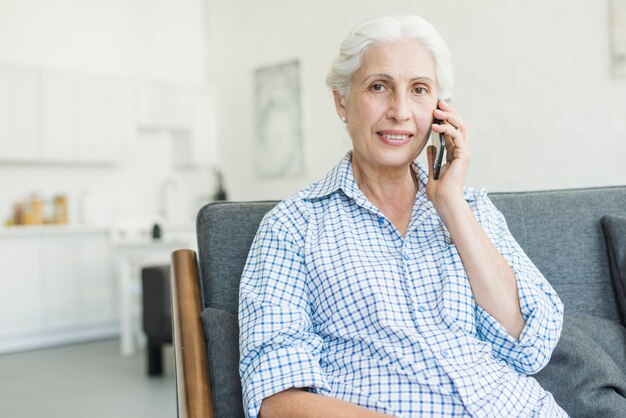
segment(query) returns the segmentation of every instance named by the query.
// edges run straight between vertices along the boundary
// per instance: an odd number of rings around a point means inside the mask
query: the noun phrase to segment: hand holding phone
[[[433,178],[438,181],[443,160],[445,149],[445,138],[443,133],[439,133],[439,140],[433,139],[431,136],[432,145],[434,145],[436,149],[436,157],[434,163]],[[441,120],[434,118],[434,123],[441,124],[442,122]],[[437,109],[439,109],[439,105],[437,105]],[[431,131],[431,135],[433,134]]]
[[[445,100],[440,100],[437,104],[437,109],[433,109],[431,119],[431,133],[439,134],[439,141],[434,134],[428,149],[429,177],[430,181],[426,184],[426,192],[429,199],[438,211],[453,201],[460,201],[463,197],[464,183],[471,157],[470,145],[467,136],[467,126],[458,111]],[[434,145],[438,143],[439,149]]]

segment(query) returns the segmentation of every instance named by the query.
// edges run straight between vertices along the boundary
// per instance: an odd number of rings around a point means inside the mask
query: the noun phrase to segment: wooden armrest
[[[178,413],[180,418],[214,418],[211,391],[207,373],[207,355],[205,338],[200,316],[202,311],[197,260],[195,251],[184,249],[172,252],[171,286],[172,292],[172,319],[174,339]]]

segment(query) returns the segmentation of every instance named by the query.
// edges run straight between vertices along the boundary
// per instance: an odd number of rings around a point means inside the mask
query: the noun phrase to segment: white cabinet
[[[74,113],[74,160],[84,162],[114,162],[123,159],[127,148],[134,137],[134,121],[135,95],[131,83],[115,79],[108,79],[92,76],[75,76],[73,88]]]
[[[216,126],[212,98],[207,88],[199,85],[185,85],[151,82],[139,83],[138,94],[138,109],[137,122],[140,129],[147,130],[170,131],[172,139],[172,157],[175,168],[185,168],[208,167],[214,162],[216,154],[216,145],[215,138]]]
[[[108,231],[79,231],[63,232],[62,228],[50,227],[54,231],[37,233],[24,231],[26,236],[20,237],[16,233],[6,236],[0,235],[0,269],[3,273],[0,282],[0,353],[36,348],[115,335],[119,334],[119,326],[117,310],[117,292],[113,253]],[[34,227],[40,231],[45,231],[47,227]]]
[[[113,164],[122,162],[133,148],[137,129],[167,131],[172,135],[173,163],[178,168],[210,167],[215,159],[216,151],[213,97],[206,86],[160,82],[147,82],[121,78],[79,74],[41,69],[0,67],[0,161],[82,164]]]
[[[213,98],[205,90],[199,90],[194,103],[194,117],[191,132],[192,144],[192,148],[187,160],[190,166],[210,167],[216,163],[217,148],[216,137],[216,124]]]
[[[70,74],[48,71],[43,75],[43,160],[53,162],[71,161],[73,157],[74,137],[74,127],[75,121],[74,108],[73,78]]]
[[[80,278],[76,276],[74,263],[78,260],[74,255],[74,250],[78,245],[76,237],[68,236],[46,237],[37,239],[42,243],[41,255],[38,261],[45,270],[41,273],[42,312],[42,321],[45,329],[60,328],[77,325],[80,318],[79,314]]]
[[[138,88],[138,115],[137,122],[139,128],[151,130],[188,130],[192,124],[193,118],[192,112],[195,94],[195,89],[190,86],[179,86],[172,83],[158,82],[141,82]]]
[[[76,275],[80,283],[80,304],[78,308],[81,316],[80,320],[82,324],[109,322],[117,320],[117,283],[113,249],[110,241],[99,236],[86,236],[80,238],[80,243],[75,253],[76,265]]]
[[[35,332],[41,328],[41,266],[38,260],[40,256],[40,241],[27,238],[15,238],[10,240],[0,240],[0,270],[2,274],[0,282],[0,341],[11,335],[22,333]]]
[[[41,71],[32,69],[0,68],[0,158],[21,161],[37,160],[41,156],[42,146],[42,111],[41,107],[42,87]]]
[[[0,67],[0,160],[83,164],[88,163],[112,164],[123,160],[135,137],[136,89],[131,81],[109,77],[83,75],[54,71],[19,68],[14,69]]]

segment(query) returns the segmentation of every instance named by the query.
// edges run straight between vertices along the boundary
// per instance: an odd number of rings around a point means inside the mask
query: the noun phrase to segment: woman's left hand
[[[434,111],[434,117],[442,121],[441,125],[432,123],[432,131],[437,134],[441,133],[445,134],[446,164],[441,167],[438,180],[434,180],[434,165],[436,149],[432,145],[428,147],[427,153],[429,172],[429,180],[425,192],[437,210],[441,204],[446,205],[456,200],[463,199],[463,192],[464,182],[471,156],[466,124],[455,108],[443,100],[439,100],[439,108]]]

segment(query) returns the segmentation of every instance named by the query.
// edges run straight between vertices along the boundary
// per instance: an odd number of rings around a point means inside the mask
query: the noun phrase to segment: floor
[[[176,416],[176,394],[172,347],[168,345],[164,352],[164,376],[150,379],[145,372],[145,357],[143,352],[130,357],[122,357],[119,353],[119,340],[115,339],[0,356],[0,417],[45,417],[49,418],[64,417],[119,418],[130,417],[171,418]]]

